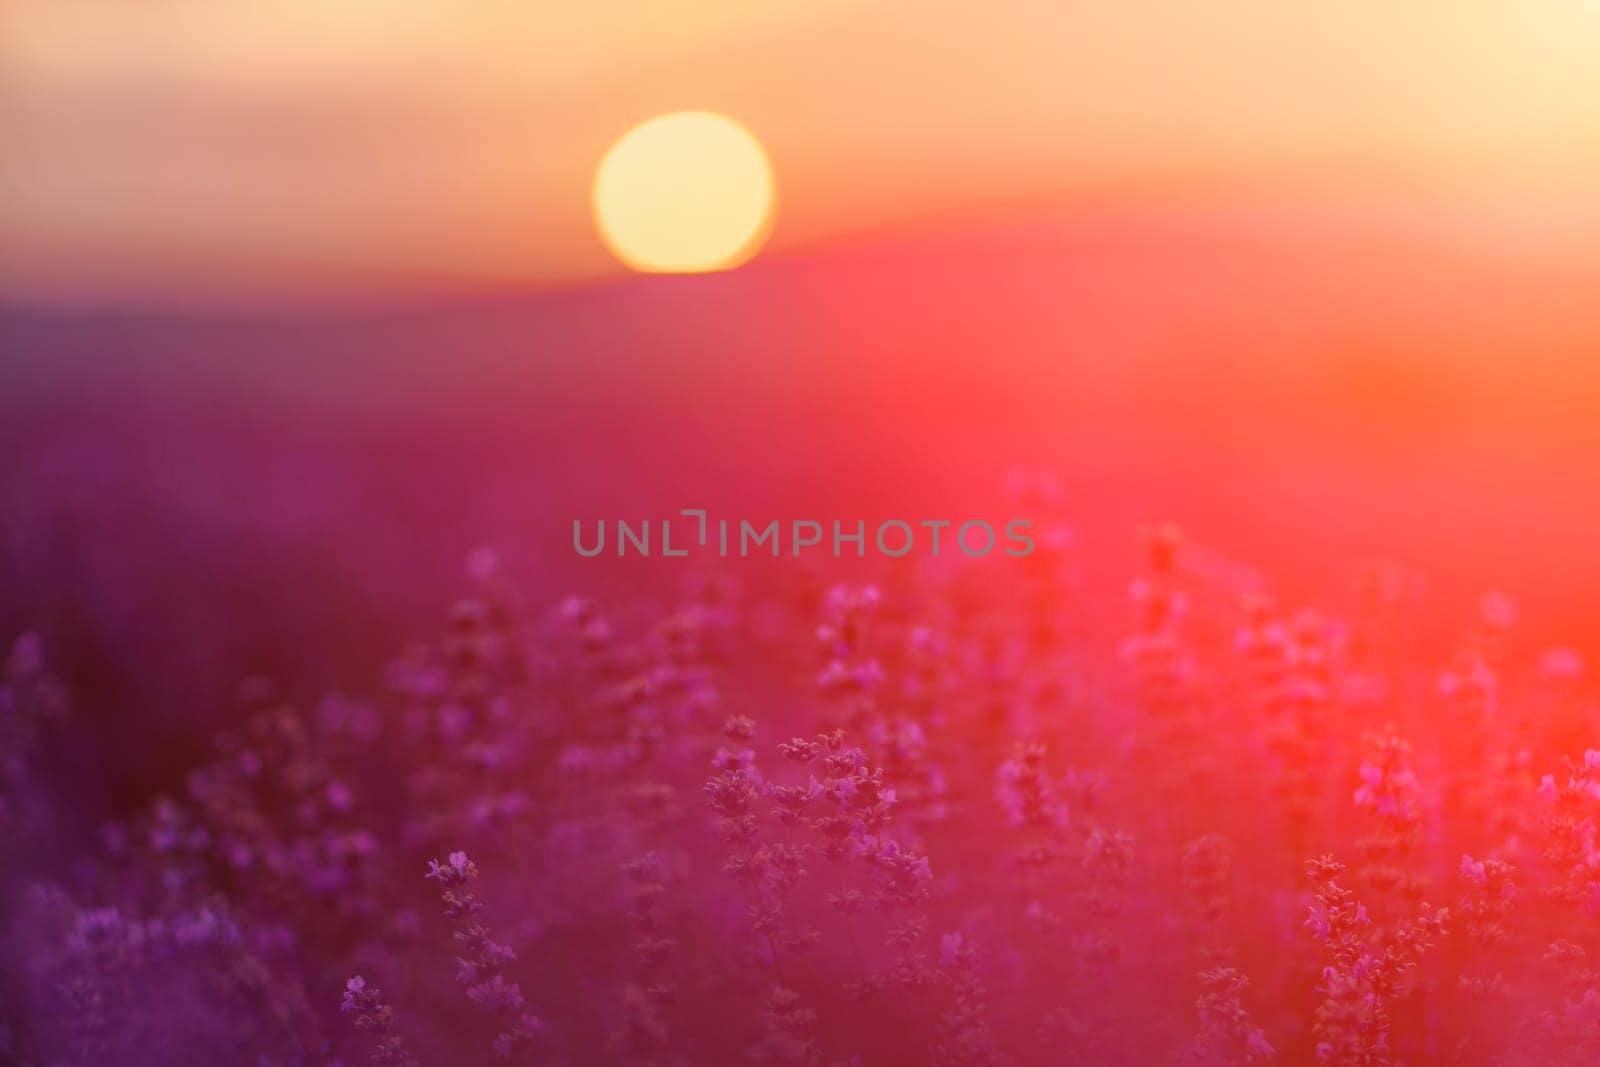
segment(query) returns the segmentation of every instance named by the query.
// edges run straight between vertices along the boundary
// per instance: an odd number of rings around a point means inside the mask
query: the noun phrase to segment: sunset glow
[[[760,0],[481,4],[425,0],[0,0],[0,846],[0,1057],[8,1064],[654,1067],[764,1063],[798,1067],[1600,1067],[1600,195],[1600,5],[1597,0],[1286,3],[1281,0]]]

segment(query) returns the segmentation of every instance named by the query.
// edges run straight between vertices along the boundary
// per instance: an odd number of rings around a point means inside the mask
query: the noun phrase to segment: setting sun
[[[601,162],[594,181],[593,208],[597,227],[607,247],[628,267],[649,273],[689,273],[730,269],[746,261],[758,250],[771,228],[775,196],[772,169],[758,140],[734,121],[713,112],[689,111],[663,115],[646,121],[620,138]]]

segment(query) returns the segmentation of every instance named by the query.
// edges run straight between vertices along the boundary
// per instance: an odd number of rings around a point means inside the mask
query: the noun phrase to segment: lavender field
[[[1069,284],[1071,255],[1011,247],[1043,283],[964,301],[972,276],[922,245],[760,264],[737,274],[449,312],[297,323],[4,313],[0,439],[3,836],[12,869],[0,888],[0,1050],[17,1064],[1249,1064],[1589,1064],[1599,1056],[1600,740],[1593,683],[1594,505],[1585,488],[1594,388],[1545,389],[1578,352],[1522,329],[1501,275],[1463,323],[1441,301],[1375,314],[1352,340],[1347,306],[1293,326],[1231,320],[1228,307],[1266,304],[1305,250],[1234,250],[1226,275],[1178,241],[1096,249],[1099,283]],[[753,518],[1024,517],[1034,524],[1029,557],[580,558],[571,523],[676,514],[682,506]],[[1162,331],[1127,332],[1128,306],[1161,293]],[[899,311],[908,278],[931,295],[922,314]],[[1515,370],[1475,353],[1526,341]],[[1466,275],[1411,259],[1444,292]],[[1367,277],[1377,260],[1348,252],[1343,277]]]
[[[1593,929],[1600,762],[1582,657],[1566,648],[1514,659],[1515,602],[1492,595],[1460,623],[1450,656],[1432,663],[1414,648],[1415,577],[1394,566],[1365,573],[1344,615],[1280,606],[1259,573],[1160,526],[1147,532],[1115,626],[1081,607],[1084,559],[1052,478],[1015,476],[1007,497],[1040,517],[1040,552],[1012,566],[956,560],[888,568],[871,584],[829,584],[820,573],[686,568],[672,597],[532,599],[488,550],[467,559],[458,600],[393,656],[369,690],[291,702],[268,680],[246,680],[204,758],[61,861],[60,821],[72,806],[59,746],[84,711],[36,634],[15,639],[5,665],[6,979],[8,1053],[20,1063],[723,1063],[1589,1063],[1600,1050]]]

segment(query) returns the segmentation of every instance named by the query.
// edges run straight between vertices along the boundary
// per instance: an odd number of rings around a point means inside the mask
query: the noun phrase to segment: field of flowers
[[[130,817],[105,825],[46,878],[29,861],[46,841],[59,851],[72,781],[53,756],[86,714],[38,636],[13,634],[0,691],[0,833],[6,843],[0,1057],[22,1064],[718,1064],[1590,1064],[1600,1060],[1600,844],[1600,747],[1582,657],[1567,648],[1514,657],[1518,607],[1506,594],[1486,595],[1444,659],[1421,652],[1413,630],[1417,576],[1374,564],[1341,615],[1276,602],[1266,576],[1165,527],[1147,531],[1125,605],[1092,604],[1070,517],[1047,479],[1021,480],[1015,501],[1037,520],[1040,550],[1026,559],[885,561],[868,580],[840,582],[824,568],[685,564],[677,597],[528,599],[519,578],[488,551],[467,560],[462,595],[433,632],[398,650],[372,692],[296,706],[281,695],[295,680],[247,680],[209,755]]]

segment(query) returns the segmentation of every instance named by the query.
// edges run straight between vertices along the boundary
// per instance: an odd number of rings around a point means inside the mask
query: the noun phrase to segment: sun
[[[620,261],[635,270],[654,273],[693,273],[731,269],[747,261],[763,245],[774,221],[775,185],[771,165],[759,141],[741,125],[722,115],[705,111],[682,111],[651,118],[622,135],[601,161],[593,183],[592,202],[597,228],[605,244]]]

